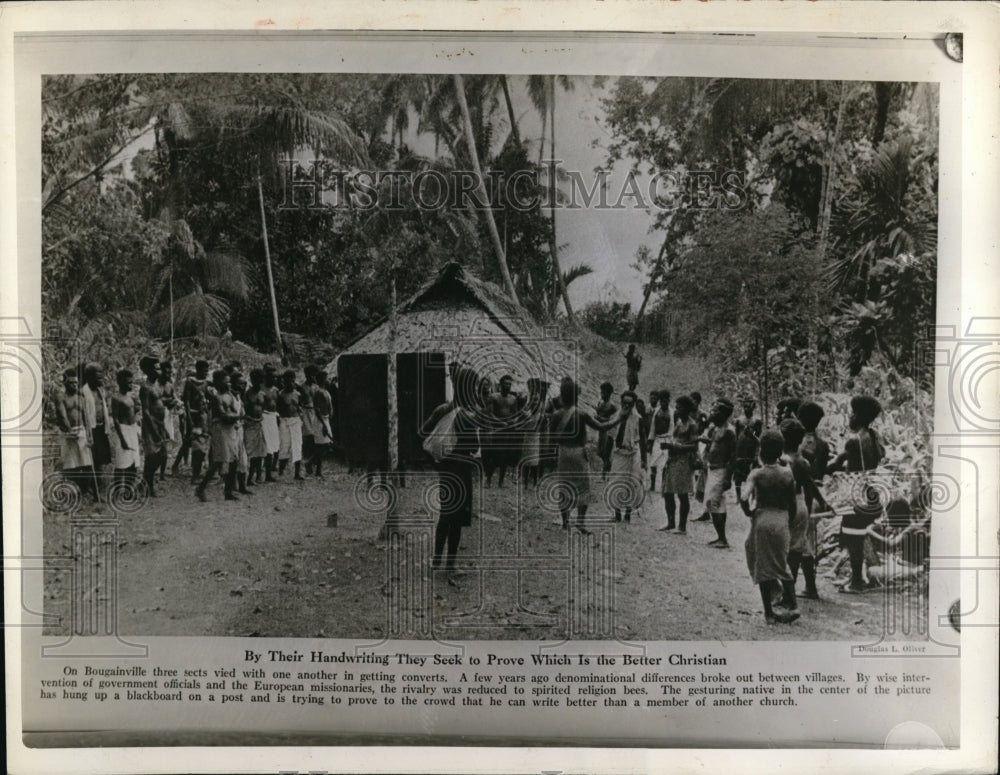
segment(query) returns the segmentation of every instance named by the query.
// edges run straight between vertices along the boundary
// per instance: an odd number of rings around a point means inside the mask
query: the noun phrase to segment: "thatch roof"
[[[563,336],[557,327],[544,327],[535,322],[530,313],[507,296],[497,287],[472,276],[460,264],[450,263],[396,309],[396,352],[444,352],[449,362],[455,360],[465,363],[495,381],[506,372],[513,376],[516,390],[524,391],[529,377],[541,378],[555,387],[564,375],[573,376],[583,387],[581,403],[594,403],[598,394],[596,383],[580,360],[580,348],[577,339]],[[341,354],[382,354],[389,350],[390,326],[387,318],[352,343]],[[331,374],[337,373],[335,360],[326,367]]]

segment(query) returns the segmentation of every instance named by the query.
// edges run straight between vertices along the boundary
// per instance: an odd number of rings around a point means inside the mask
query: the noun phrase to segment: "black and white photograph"
[[[1000,27],[984,4],[812,3],[662,3],[663,18],[627,0],[536,4],[397,2],[353,6],[257,3],[231,8],[177,2],[16,5],[0,17],[0,56],[13,77],[0,80],[0,190],[0,363],[10,771],[623,772],[804,769],[820,772],[984,771],[981,756],[995,750],[997,468],[1000,464],[1000,312],[995,299],[998,140],[985,116],[996,114]]]
[[[885,595],[899,599],[897,637],[925,635],[932,509],[947,508],[931,485],[934,370],[919,347],[936,320],[939,104],[937,83],[727,78],[470,74],[110,73],[45,76],[42,85],[42,311],[49,338],[45,355],[46,553],[65,551],[72,508],[117,511],[118,631],[123,634],[364,638],[702,640],[848,640],[881,634]],[[56,568],[46,573],[46,611],[70,627],[71,573]]]

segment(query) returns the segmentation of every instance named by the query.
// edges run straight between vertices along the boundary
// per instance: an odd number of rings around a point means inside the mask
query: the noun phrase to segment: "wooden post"
[[[258,165],[257,181],[262,228],[262,234],[264,245],[268,283],[278,350],[279,358],[284,359],[275,289],[269,245],[264,201],[261,178]]]
[[[398,413],[396,356],[397,316],[396,312],[397,294],[394,266],[390,272],[390,307],[388,323],[389,333],[387,353],[388,457],[388,473],[382,479],[386,487],[393,489],[397,486],[399,461],[398,456]],[[397,516],[394,505],[396,498],[388,497],[384,520],[378,535],[378,541],[389,539],[391,525],[395,525]]]

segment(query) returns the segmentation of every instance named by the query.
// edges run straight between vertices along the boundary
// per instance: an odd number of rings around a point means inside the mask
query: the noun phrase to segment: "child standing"
[[[788,464],[795,482],[796,504],[796,517],[792,524],[788,562],[793,583],[797,581],[798,571],[801,566],[806,585],[805,598],[818,599],[814,561],[817,551],[817,536],[816,525],[812,518],[812,506],[815,502],[825,509],[825,503],[811,476],[809,463],[799,450],[805,431],[801,423],[794,419],[786,419],[781,423],[780,430],[784,440],[784,459]]]
[[[747,564],[753,580],[759,587],[767,623],[789,623],[799,618],[792,579],[787,566],[787,556],[790,543],[790,527],[796,516],[795,486],[792,473],[777,462],[785,443],[781,433],[772,429],[762,434],[760,448],[760,460],[763,465],[750,473],[741,493],[741,508],[752,520],[751,529],[745,544]],[[774,600],[781,593],[781,604],[775,605]]]

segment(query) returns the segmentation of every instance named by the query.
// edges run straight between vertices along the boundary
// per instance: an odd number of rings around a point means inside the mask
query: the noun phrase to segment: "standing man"
[[[596,406],[596,420],[601,423],[606,422],[613,418],[617,412],[617,406],[610,400],[615,390],[610,382],[604,382],[600,387],[601,400]],[[605,480],[611,468],[613,441],[606,430],[599,433],[597,445],[598,455],[602,461],[602,475]]]
[[[81,493],[91,492],[97,501],[98,495],[93,476],[91,449],[92,443],[91,431],[86,416],[84,400],[78,391],[78,377],[75,367],[64,371],[63,381],[64,387],[63,393],[58,397],[56,406],[57,424],[61,432],[61,460],[63,474],[67,481],[76,484]]]
[[[494,422],[494,432],[486,434],[488,440],[489,460],[485,470],[486,485],[489,486],[494,468],[499,468],[498,479],[498,488],[503,486],[507,466],[516,467],[516,457],[520,449],[520,444],[511,428],[511,419],[518,411],[518,396],[512,392],[513,379],[509,374],[501,377],[499,384],[499,392],[490,395],[490,413]]]
[[[636,344],[630,344],[627,352],[625,356],[627,372],[627,381],[628,389],[634,392],[639,382],[639,374],[642,364],[642,356],[636,350]]]
[[[736,454],[736,434],[729,422],[734,406],[728,399],[722,398],[717,400],[710,410],[709,419],[712,425],[707,436],[703,436],[700,440],[708,445],[704,456],[704,499],[705,511],[709,515],[717,534],[717,538],[708,544],[716,548],[729,548],[726,533],[726,494],[731,484]]]
[[[161,388],[158,381],[159,371],[157,358],[147,356],[140,359],[139,367],[147,378],[140,388],[139,397],[142,411],[141,423],[143,450],[145,461],[143,468],[143,478],[147,485],[149,497],[157,497],[155,490],[155,478],[157,470],[165,463],[167,451],[166,446],[167,435],[165,425],[166,409],[162,400]]]
[[[277,409],[277,400],[279,389],[277,382],[277,367],[273,364],[269,363],[264,366],[262,393],[264,403],[262,418],[262,430],[264,435],[266,452],[264,460],[265,476],[265,482],[273,482],[277,481],[273,474],[278,465],[280,446],[279,415]]]
[[[307,364],[304,368],[304,384],[298,387],[300,395],[300,416],[302,420],[302,435],[303,439],[302,454],[305,461],[306,474],[311,476],[314,454],[314,447],[317,430],[317,421],[313,401],[317,368],[314,364]]]
[[[262,468],[267,453],[263,425],[264,400],[263,381],[264,373],[262,369],[255,368],[250,371],[250,388],[246,391],[244,403],[244,443],[249,462],[248,482],[260,483],[263,477]]]
[[[208,501],[205,491],[209,482],[220,470],[225,469],[224,481],[225,499],[230,501],[239,500],[234,492],[235,488],[239,449],[236,423],[239,417],[239,410],[230,389],[229,377],[224,370],[216,370],[213,374],[213,392],[209,394],[211,414],[211,440],[210,463],[204,477],[196,489],[196,495],[203,502]]]
[[[157,382],[164,407],[164,425],[166,442],[176,441],[178,439],[175,414],[178,404],[175,393],[175,387],[173,379],[172,363],[168,360],[160,361]],[[169,455],[165,443],[165,448],[159,471],[159,478],[162,483],[165,478],[165,472],[167,461]]]
[[[759,420],[754,417],[755,401],[750,398],[744,398],[742,404],[744,415],[736,424],[735,432],[737,436],[733,480],[738,498],[743,486],[750,473],[757,465],[757,460],[759,449]]]
[[[238,444],[236,477],[237,491],[242,494],[249,495],[254,494],[247,487],[249,468],[249,459],[245,444],[244,422],[245,418],[244,401],[244,396],[247,386],[246,380],[241,371],[234,371],[230,377],[231,389],[236,406],[238,418],[235,424]]]
[[[532,377],[527,380],[528,396],[526,404],[522,409],[522,413],[526,416],[526,429],[523,440],[522,449],[521,467],[523,472],[523,484],[526,489],[530,477],[537,486],[541,465],[543,428],[545,423],[544,407],[545,397],[541,391],[541,380],[536,377]]]
[[[99,483],[105,474],[104,467],[112,462],[110,440],[108,433],[110,422],[110,414],[107,395],[103,383],[103,377],[99,365],[91,363],[87,365],[84,371],[84,384],[81,390],[86,420],[91,436],[91,452],[95,482],[95,489],[99,489]]]
[[[700,503],[704,502],[705,486],[705,471],[701,462],[705,448],[700,442],[695,457],[695,461],[698,466],[694,472],[695,494],[696,500]],[[705,436],[709,428],[709,420],[707,415],[701,411],[702,397],[699,391],[692,391],[690,395],[695,404],[695,409],[692,415],[697,424],[699,437]],[[707,509],[694,521],[710,521],[709,513]]]
[[[294,466],[294,480],[299,481],[305,480],[301,473],[302,447],[302,421],[300,413],[301,392],[295,381],[295,372],[287,369],[282,376],[282,387],[277,396],[277,404],[279,435],[279,475],[283,474],[290,459]]]
[[[826,469],[826,474],[833,474],[846,466],[847,473],[856,475],[861,492],[857,492],[858,487],[852,487],[852,510],[841,518],[840,547],[847,549],[851,568],[851,578],[848,584],[841,588],[841,592],[854,593],[863,591],[866,587],[863,571],[864,551],[864,541],[870,527],[882,513],[883,508],[878,489],[867,482],[864,473],[876,469],[884,456],[885,450],[875,431],[870,427],[881,412],[881,404],[873,396],[859,395],[851,398],[850,403],[849,428],[852,434],[845,443],[845,448]]]
[[[620,424],[610,432],[613,445],[611,472],[634,481],[635,487],[626,486],[624,490],[628,497],[625,501],[624,520],[626,524],[630,522],[633,509],[638,509],[644,497],[642,471],[646,464],[646,449],[645,440],[639,429],[640,419],[635,407],[637,396],[631,391],[625,391],[621,397],[621,407]],[[622,522],[621,509],[615,508],[614,513],[614,522]]]
[[[316,477],[322,480],[322,462],[333,439],[331,418],[333,406],[331,396],[327,386],[328,382],[326,372],[318,368],[314,378],[316,383],[313,393],[313,407],[316,417],[316,425],[314,441],[314,452],[312,460],[312,467]]]
[[[186,377],[181,394],[181,403],[185,418],[185,435],[172,467],[172,473],[176,477],[181,462],[190,451],[192,473],[192,483],[196,483],[200,476],[203,464],[210,445],[208,430],[207,382],[209,367],[207,360],[199,359],[195,365],[195,373]]]
[[[140,411],[132,394],[133,386],[133,375],[130,370],[122,369],[115,374],[118,391],[111,399],[110,407],[113,429],[111,436],[112,457],[114,468],[114,483],[134,483],[140,462],[139,446],[140,434],[137,418]]]
[[[477,375],[470,369],[455,366],[452,370],[453,400],[438,406],[420,428],[420,435],[426,438],[436,431],[443,434],[444,428],[438,429],[439,423],[448,422],[448,449],[436,463],[440,479],[440,498],[439,517],[435,532],[432,569],[440,569],[443,560],[448,583],[457,587],[456,556],[460,545],[462,528],[471,525],[473,497],[473,479],[478,467],[474,456],[479,445],[476,425],[472,411],[479,390]]]
[[[655,492],[657,470],[665,471],[668,455],[666,444],[670,441],[672,427],[670,415],[670,390],[663,389],[659,391],[652,391],[650,395],[651,409],[648,446],[649,452],[650,480],[650,490]]]
[[[671,433],[666,443],[660,445],[667,450],[668,456],[663,472],[661,487],[667,519],[667,524],[659,529],[664,531],[675,530],[675,515],[679,509],[679,520],[676,524],[676,533],[685,534],[690,507],[689,497],[693,489],[693,473],[692,458],[696,454],[698,442],[697,422],[693,419],[694,403],[690,396],[682,395],[675,401],[675,416]]]

